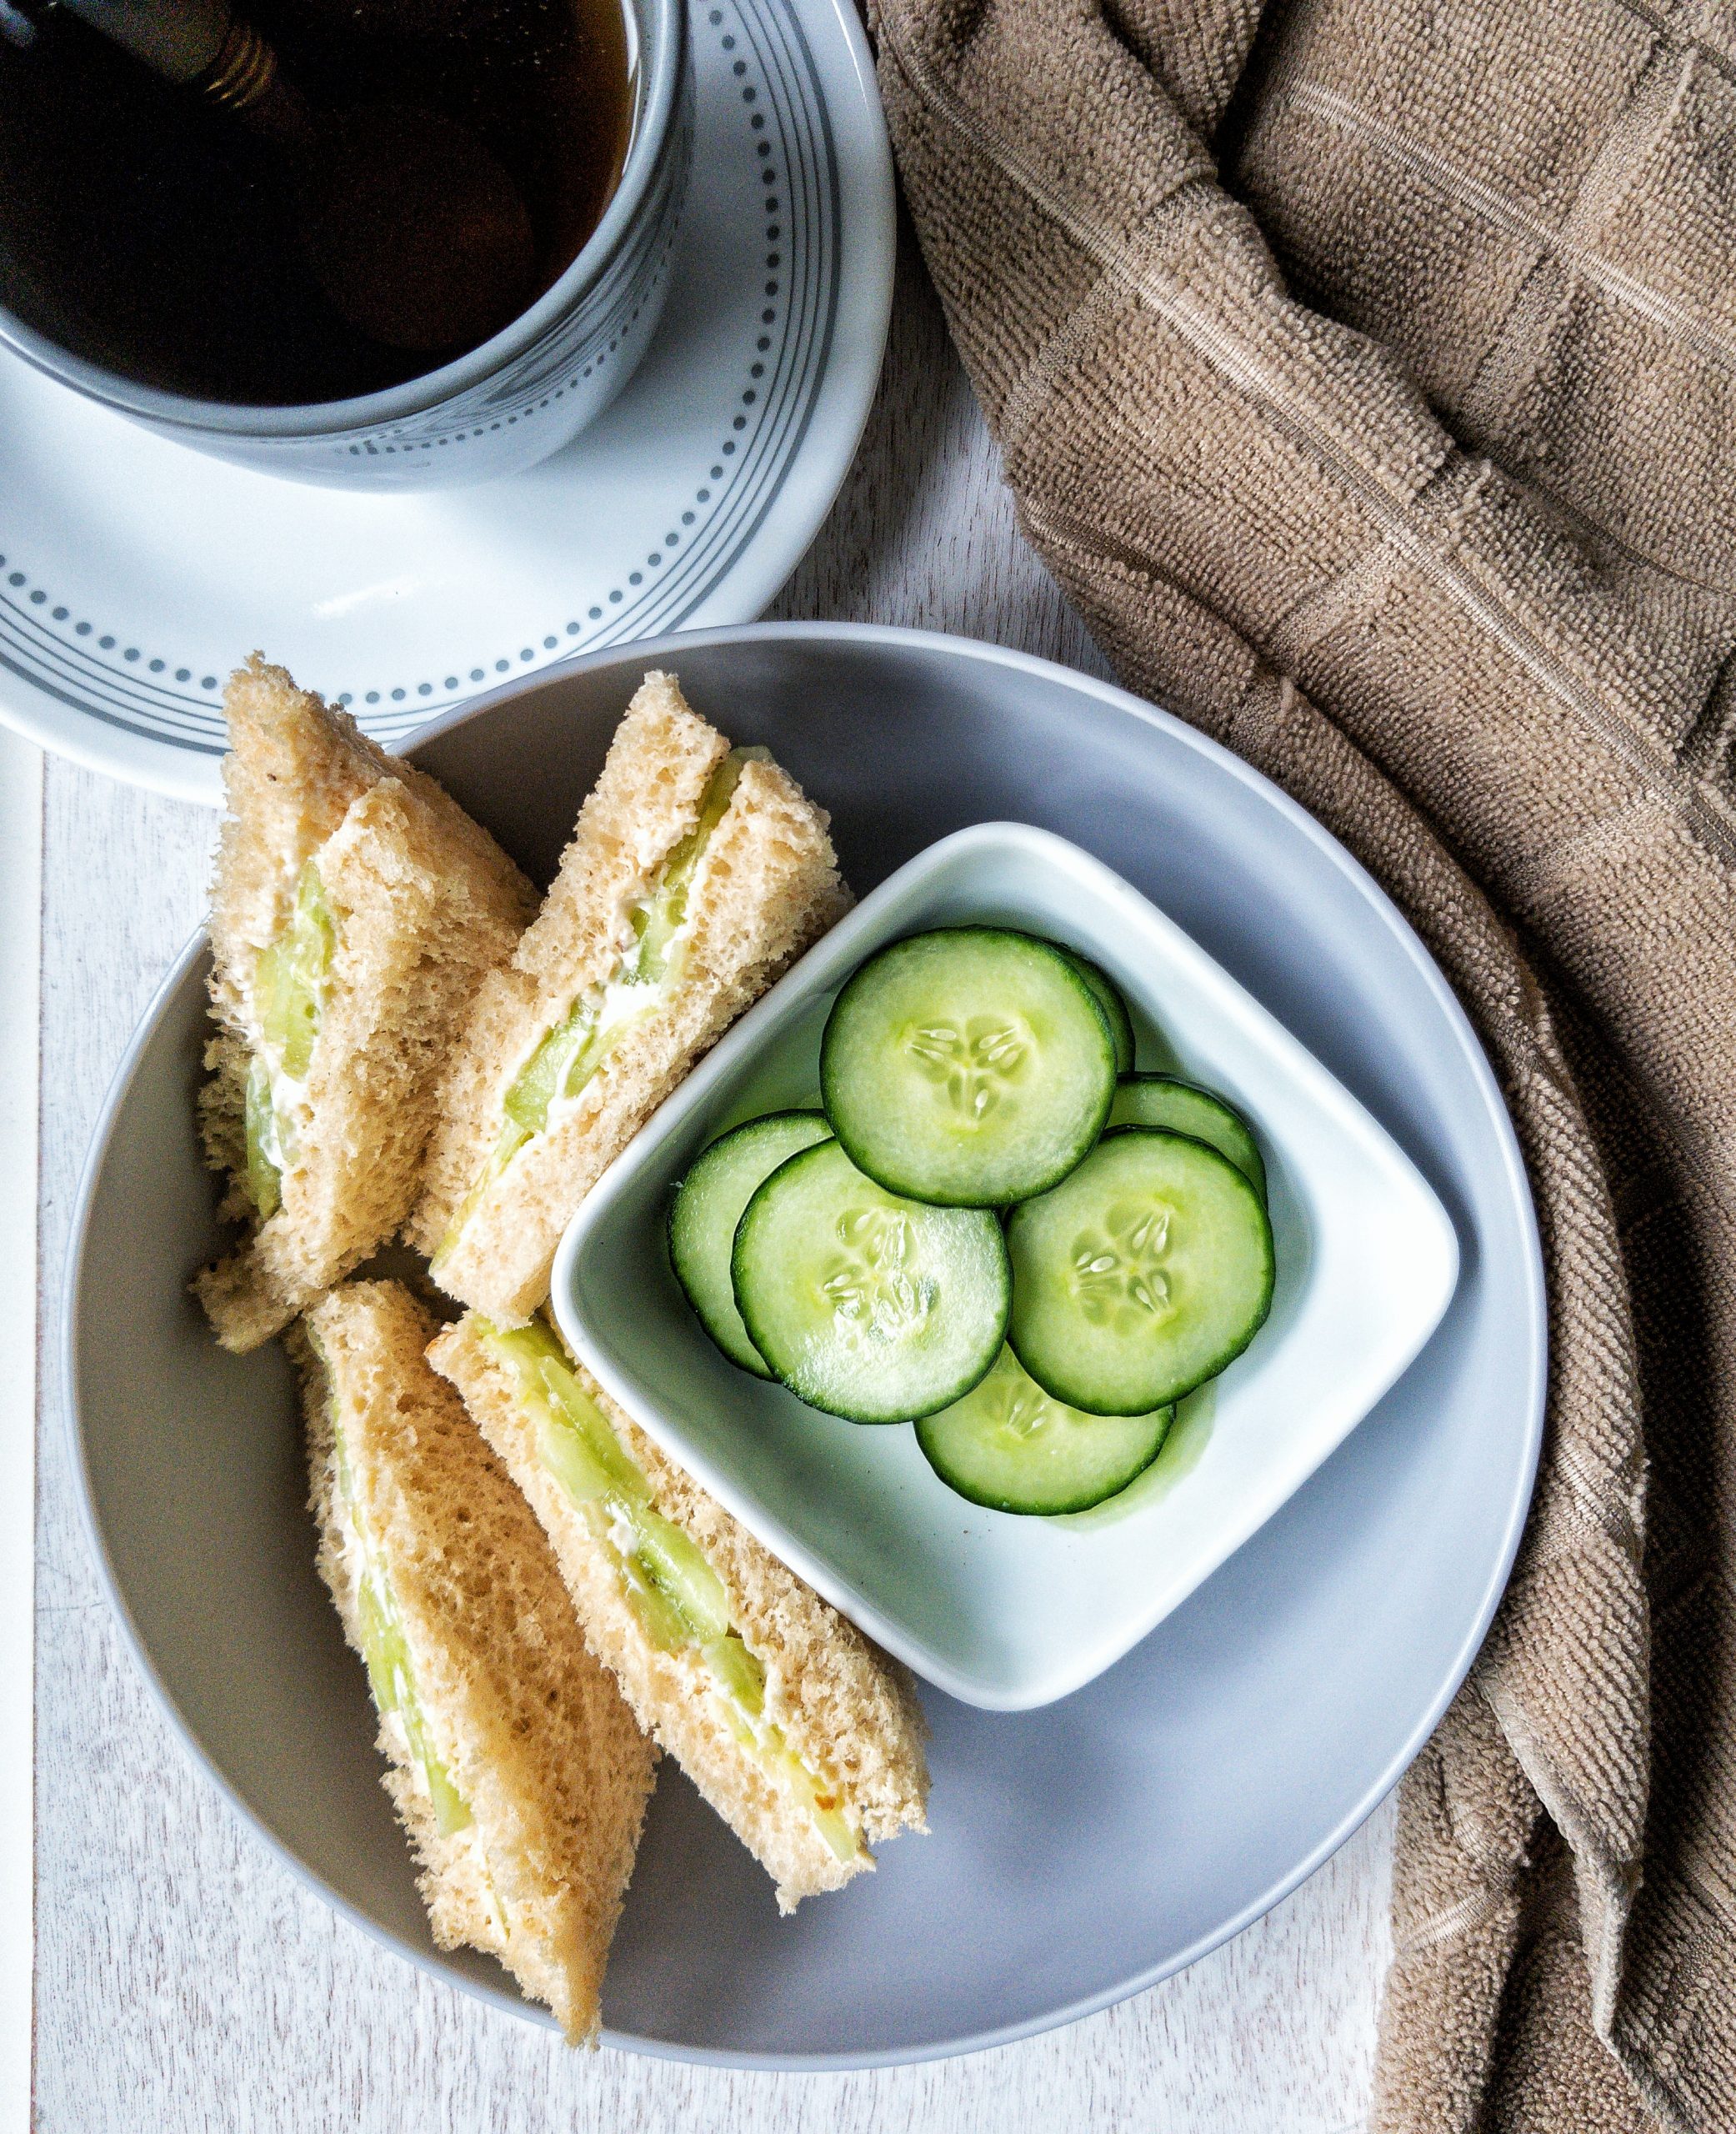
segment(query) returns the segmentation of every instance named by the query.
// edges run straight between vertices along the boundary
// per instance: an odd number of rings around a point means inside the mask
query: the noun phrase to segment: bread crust
[[[798,1755],[840,1787],[850,1817],[873,1841],[926,1828],[925,1726],[910,1676],[793,1573],[663,1453],[579,1365],[573,1372],[649,1479],[656,1509],[692,1537],[723,1583],[733,1625],[766,1671],[765,1709]],[[839,1862],[812,1821],[736,1740],[694,1657],[663,1651],[646,1636],[625,1595],[613,1552],[598,1539],[538,1454],[536,1420],[518,1400],[514,1371],[489,1352],[473,1312],[440,1332],[429,1348],[429,1361],[459,1390],[469,1412],[528,1500],[548,1535],[588,1644],[615,1674],[641,1725],[679,1761],[703,1796],[773,1876],[781,1910],[790,1911],[803,1897],[837,1887],[873,1864],[871,1853]]]
[[[619,724],[597,784],[586,798],[548,895],[508,961],[479,987],[455,1051],[443,1075],[437,1122],[429,1139],[419,1200],[406,1234],[431,1259],[491,1152],[500,1125],[500,1101],[520,1062],[579,994],[604,980],[619,954],[623,909],[637,889],[659,868],[697,819],[707,784],[728,748],[724,739],[686,705],[673,678],[654,672],[648,674]]]
[[[706,784],[728,744],[684,703],[673,676],[652,673],[630,705],[544,908],[510,961],[481,987],[447,1081],[410,1240],[433,1256],[443,1288],[504,1325],[523,1325],[546,1299],[553,1252],[573,1210],[614,1157],[732,1023],[849,905],[828,833],[829,819],[775,764],[750,760],[707,844],[689,894],[693,919],[682,979],[663,1008],[626,1029],[575,1105],[488,1186],[454,1241],[448,1232],[498,1138],[505,1091],[536,1044],[587,989],[604,981],[619,955],[625,907],[698,821]]]
[[[454,1029],[483,974],[509,956],[534,906],[534,891],[499,849],[430,779],[386,755],[338,713],[257,657],[233,679],[227,700],[233,744],[224,769],[232,812],[222,831],[213,903],[211,998],[215,1024],[199,1117],[208,1163],[230,1180],[222,1213],[249,1230],[241,1246],[194,1285],[223,1345],[244,1352],[268,1338],[399,1230],[416,1194],[439,1072]],[[288,921],[302,868],[312,859],[338,928],[319,1035],[308,1075],[297,1158],[283,1174],[281,1207],[260,1225],[245,1189],[244,1089],[254,1036],[249,992],[260,953]]]
[[[331,1293],[293,1330],[291,1345],[302,1370],[319,1571],[336,1600],[349,1644],[363,1652],[332,1409],[338,1409],[349,1490],[388,1578],[430,1741],[474,1818],[470,1831],[444,1834],[402,1730],[383,1720],[378,1746],[388,1761],[383,1781],[409,1835],[438,1945],[472,1945],[501,1957],[529,1993],[551,2006],[569,2041],[595,2041],[603,1973],[653,1781],[656,1750],[633,1721],[613,1678],[587,1649],[543,1530],[447,1384],[429,1369],[423,1354],[435,1323],[399,1284],[354,1283]]]

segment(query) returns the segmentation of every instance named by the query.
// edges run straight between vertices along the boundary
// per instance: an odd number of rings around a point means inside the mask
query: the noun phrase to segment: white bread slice
[[[693,923],[681,978],[658,1012],[627,1027],[575,1105],[513,1160],[449,1242],[448,1233],[500,1135],[503,1095],[530,1050],[583,992],[605,981],[619,959],[625,910],[697,821],[706,785],[728,744],[686,704],[673,676],[651,673],[629,705],[543,910],[504,969],[491,974],[479,989],[441,1095],[440,1122],[430,1140],[422,1199],[406,1234],[437,1261],[436,1278],[448,1293],[505,1325],[523,1325],[546,1298],[553,1255],[573,1211],[606,1167],[731,1023],[848,906],[823,814],[775,764],[747,763],[729,806],[709,837],[689,893]]]
[[[224,774],[231,813],[221,835],[213,901],[211,996],[218,1031],[206,1054],[212,1076],[200,1102],[208,1160],[232,1177],[223,1215],[250,1225],[247,1241],[194,1284],[224,1346],[244,1351],[264,1341],[398,1230],[413,1200],[442,1059],[483,974],[509,955],[534,907],[535,893],[501,849],[431,779],[381,752],[349,720],[257,656],[233,679],[226,699],[233,741]],[[297,1158],[283,1175],[281,1207],[259,1225],[245,1190],[244,1095],[252,1034],[248,996],[259,955],[287,920],[303,864],[312,858],[339,927],[319,1034],[308,1075]]]
[[[423,1352],[435,1324],[408,1292],[395,1283],[356,1283],[328,1294],[290,1336],[303,1374],[313,1510],[319,1526],[318,1570],[336,1600],[349,1644],[364,1651],[357,1600],[356,1519],[389,1584],[428,1738],[474,1819],[468,1829],[446,1835],[401,1723],[383,1719],[378,1746],[389,1761],[384,1778],[421,1867],[420,1886],[439,1946],[473,1946],[501,1957],[529,1994],[550,2006],[569,2041],[595,2041],[603,1973],[654,1778],[655,1749],[636,1726],[613,1679],[587,1650],[550,1548],[538,1522],[448,1385],[428,1369]],[[340,1428],[348,1495],[338,1470]]]
[[[655,1509],[688,1535],[723,1583],[733,1627],[765,1669],[765,1709],[797,1754],[838,1787],[847,1812],[870,1841],[926,1829],[925,1726],[909,1676],[784,1565],[666,1455],[576,1362],[573,1373],[650,1481]],[[613,1551],[596,1534],[538,1453],[538,1417],[519,1399],[516,1372],[484,1343],[476,1313],[439,1332],[428,1360],[458,1388],[471,1414],[524,1494],[548,1535],[590,1647],[613,1671],[641,1725],[679,1761],[700,1791],[773,1876],[780,1909],[789,1911],[803,1897],[838,1886],[874,1863],[865,1850],[849,1863],[838,1861],[806,1811],[738,1740],[693,1654],[664,1651],[647,1636],[628,1600]]]

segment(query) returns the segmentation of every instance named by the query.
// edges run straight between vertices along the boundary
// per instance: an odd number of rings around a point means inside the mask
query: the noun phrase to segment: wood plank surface
[[[22,1270],[35,1269],[37,1239],[40,929],[43,765],[40,750],[8,731],[0,730],[0,1240],[10,1248],[14,1275],[0,1293],[0,1453],[8,1487],[0,1499],[0,2127],[23,2127],[28,2119],[32,2041],[33,1886],[33,1615],[36,1380],[34,1285]]]
[[[43,822],[40,1183],[42,1377],[37,1550],[37,2126],[52,2134],[465,2134],[559,2127],[608,2134],[1091,2134],[1160,2128],[1173,2134],[1338,2134],[1363,2118],[1386,1937],[1390,1809],[1267,1919],[1178,1978],[1072,2027],[980,2056],[873,2074],[787,2076],[688,2067],[613,2051],[574,2056],[551,2038],[423,1977],[339,1921],[270,1859],[180,1750],[134,1671],[101,1596],[69,1481],[58,1339],[60,1291],[71,1206],[94,1120],[130,1030],[203,909],[213,817],[51,761]],[[1018,534],[1009,498],[906,232],[890,356],[860,458],[825,528],[773,611],[784,616],[849,616],[959,631],[1106,672],[1096,650]]]

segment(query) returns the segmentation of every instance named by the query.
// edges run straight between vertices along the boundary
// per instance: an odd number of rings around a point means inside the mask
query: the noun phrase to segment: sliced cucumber
[[[1102,968],[1075,950],[1058,944],[1060,952],[1073,964],[1093,994],[1109,1024],[1114,1048],[1117,1075],[1124,1077],[1132,1074],[1135,1058],[1135,1038],[1132,1021],[1123,995]]]
[[[986,1207],[1016,1202],[1056,1185],[1088,1152],[1102,1130],[1113,1094],[1116,1050],[1108,1023],[1090,986],[1074,964],[1053,945],[1019,932],[985,927],[940,929],[910,937],[882,950],[855,971],[833,1004],[821,1043],[822,1101],[840,1144],[858,1168],[893,1192],[943,1205]]]
[[[1054,1398],[1096,1415],[1139,1415],[1170,1403],[1223,1369],[1247,1346],[1269,1310],[1273,1277],[1273,1237],[1263,1204],[1246,1176],[1223,1155],[1196,1139],[1133,1125],[1112,1130],[1058,1188],[1013,1210],[1006,1233],[1015,1285],[1008,1340],[1026,1370]]]
[[[253,988],[265,1045],[285,1075],[299,1080],[307,1075],[321,1024],[327,981],[336,951],[337,928],[315,861],[308,860],[298,877],[293,907],[287,924],[258,955]]]
[[[337,946],[338,923],[326,898],[317,864],[310,859],[300,871],[290,918],[257,959],[252,998],[260,1024],[260,1048],[253,1054],[248,1078],[245,1115],[246,1170],[248,1195],[263,1221],[281,1206],[283,1175],[296,1157],[294,1109],[290,1102],[279,1108],[283,1083],[300,1083],[308,1074],[324,1011],[327,989]]]
[[[562,1020],[548,1029],[509,1088],[503,1102],[509,1130],[521,1130],[520,1140],[547,1131],[552,1105],[575,1099],[600,1065],[626,1024],[664,1005],[664,987],[686,924],[692,884],[713,834],[727,813],[748,762],[769,759],[763,747],[731,749],[717,766],[707,784],[693,828],[671,849],[657,876],[655,887],[631,904],[626,914],[630,942],[608,979],[576,998]]]
[[[933,1206],[891,1194],[856,1168],[837,1140],[826,1140],[789,1158],[753,1193],[735,1234],[732,1266],[735,1298],[751,1341],[781,1382],[810,1405],[857,1422],[893,1422],[928,1415],[961,1397],[988,1371],[1004,1340],[1011,1284],[999,1220],[988,1210]]]
[[[749,1338],[735,1302],[730,1264],[735,1230],[748,1202],[767,1176],[793,1154],[832,1136],[823,1114],[812,1110],[778,1112],[733,1130],[705,1149],[677,1189],[668,1219],[668,1246],[673,1270],[705,1330],[720,1350],[734,1363],[764,1378],[772,1375]]]
[[[917,1441],[942,1481],[974,1503],[1014,1514],[1044,1515],[1084,1510],[1121,1492],[1149,1465],[1164,1442],[1175,1414],[1172,1405],[1141,1415],[1114,1416],[1089,1414],[1054,1400],[1033,1381],[1007,1347],[985,1378],[962,1400],[916,1424]]]
[[[766,1667],[733,1624],[728,1588],[700,1547],[682,1528],[655,1511],[649,1478],[575,1375],[563,1345],[546,1322],[508,1331],[481,1320],[478,1326],[483,1345],[513,1373],[520,1401],[536,1420],[538,1456],[574,1504],[604,1554],[616,1565],[623,1595],[646,1637],[659,1650],[698,1659],[723,1707],[727,1723],[743,1748],[813,1821],[818,1834],[839,1861],[853,1861],[863,1848],[838,1782],[798,1754],[766,1707]]]
[[[1178,1078],[1162,1074],[1143,1073],[1122,1075],[1111,1109],[1109,1126],[1138,1125],[1188,1135],[1218,1150],[1246,1175],[1263,1200],[1266,1195],[1265,1165],[1247,1121],[1220,1096]]]
[[[437,1822],[443,1834],[453,1836],[473,1822],[472,1811],[433,1745],[417,1685],[408,1642],[377,1536],[369,1525],[348,1456],[340,1402],[334,1390],[327,1400],[343,1515],[360,1562],[356,1611],[362,1651],[375,1705],[383,1720],[396,1712],[403,1724],[411,1753],[420,1766]],[[311,1334],[309,1341],[329,1385],[330,1367],[327,1352]]]

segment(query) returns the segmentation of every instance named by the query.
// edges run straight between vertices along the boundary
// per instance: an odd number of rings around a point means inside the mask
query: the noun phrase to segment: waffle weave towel
[[[1714,0],[881,0],[874,17],[883,87],[907,200],[1029,534],[1131,686],[1193,719],[1288,787],[1384,881],[1459,989],[1502,1078],[1529,1165],[1548,1258],[1553,1363],[1543,1470],[1514,1579],[1472,1676],[1403,1785],[1374,2123],[1387,2134],[1736,2127],[1736,820],[1729,763],[1736,679],[1736,7]]]

